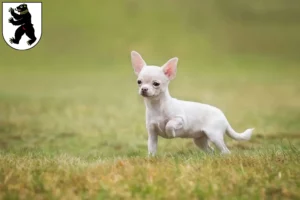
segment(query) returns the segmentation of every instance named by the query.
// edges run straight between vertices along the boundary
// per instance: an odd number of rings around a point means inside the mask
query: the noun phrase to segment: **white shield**
[[[7,2],[3,2],[2,5],[3,20],[2,23],[2,31],[3,37],[6,43],[11,47],[17,50],[27,50],[32,48],[38,44],[41,38],[42,34],[42,3],[40,2],[29,3],[23,2],[18,3],[14,2],[13,3]]]

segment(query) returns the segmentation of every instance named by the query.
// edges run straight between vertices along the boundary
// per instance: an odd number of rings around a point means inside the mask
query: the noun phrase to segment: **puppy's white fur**
[[[132,51],[131,56],[132,65],[135,73],[138,77],[137,82],[139,86],[139,94],[143,96],[146,107],[146,126],[148,133],[148,151],[149,155],[155,155],[157,150],[158,135],[165,138],[173,138],[177,137],[184,138],[193,138],[195,144],[200,148],[206,152],[214,151],[207,142],[210,141],[220,150],[222,154],[228,154],[230,152],[224,142],[224,133],[226,133],[232,138],[236,140],[249,140],[254,129],[248,129],[242,133],[237,133],[230,125],[222,111],[215,107],[205,104],[188,101],[184,101],[173,98],[170,96],[168,88],[169,83],[176,75],[178,58],[172,58],[161,67],[153,66],[148,66],[139,53]]]

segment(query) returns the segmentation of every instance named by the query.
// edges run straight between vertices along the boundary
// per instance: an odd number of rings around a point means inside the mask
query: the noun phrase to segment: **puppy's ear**
[[[178,58],[176,57],[175,57],[171,59],[165,63],[162,67],[162,69],[164,73],[168,78],[170,80],[174,79],[176,75],[177,69]]]
[[[131,54],[131,58],[132,66],[134,69],[135,74],[138,75],[139,75],[140,72],[145,65],[146,67],[146,64],[142,57],[138,52],[134,51],[132,51]]]

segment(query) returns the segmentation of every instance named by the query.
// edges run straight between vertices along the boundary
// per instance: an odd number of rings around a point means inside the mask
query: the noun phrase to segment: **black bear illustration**
[[[36,40],[35,33],[34,34],[35,31],[31,22],[31,15],[29,12],[27,4],[21,4],[15,9],[21,14],[16,14],[13,9],[14,8],[10,8],[9,11],[13,17],[9,19],[9,23],[11,23],[16,26],[21,25],[16,31],[15,33],[15,37],[14,38],[10,38],[10,42],[12,43],[19,44],[19,42],[24,33],[26,33],[26,34],[30,39],[27,43],[28,45],[32,45]]]

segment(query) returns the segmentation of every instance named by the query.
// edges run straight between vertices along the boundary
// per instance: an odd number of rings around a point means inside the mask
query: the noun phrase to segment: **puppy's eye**
[[[153,82],[153,85],[157,87],[158,86],[161,84],[157,82]]]
[[[137,83],[140,84],[143,82],[140,80],[138,80]]]

